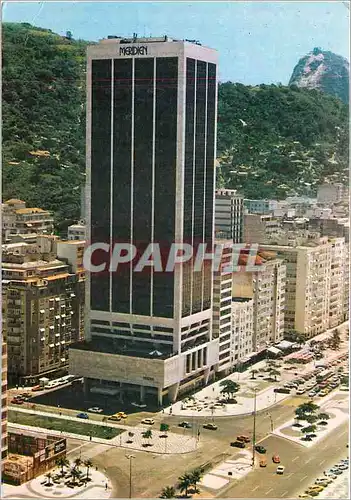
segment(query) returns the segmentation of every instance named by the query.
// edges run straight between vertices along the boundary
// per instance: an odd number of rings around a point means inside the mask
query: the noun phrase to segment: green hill
[[[3,23],[3,199],[16,197],[26,200],[29,205],[43,207],[54,211],[59,230],[79,217],[80,203],[80,187],[84,181],[85,163],[85,53],[88,42],[58,35],[48,30],[34,27],[28,24]],[[218,121],[218,184],[240,189],[247,197],[284,197],[286,193],[312,191],[324,178],[347,179],[348,124],[347,107],[339,100],[318,91],[270,85],[250,87],[239,84],[225,83],[219,86]]]

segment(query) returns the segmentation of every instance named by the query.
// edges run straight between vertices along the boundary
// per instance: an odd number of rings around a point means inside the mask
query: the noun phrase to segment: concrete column
[[[193,372],[196,368],[196,363],[195,352],[194,352],[191,354],[192,358],[192,364],[191,369]]]
[[[204,365],[204,351],[202,348],[200,351],[200,367],[203,367]]]
[[[85,397],[88,397],[89,393],[89,388],[88,379],[86,378],[84,378],[83,384],[83,388]]]
[[[144,402],[145,396],[145,388],[144,386],[140,386],[140,401],[143,402]]]
[[[180,383],[178,382],[169,387],[168,392],[168,396],[169,400],[173,403],[176,402],[178,395],[179,387]]]
[[[163,397],[162,394],[162,388],[159,387],[158,390],[158,402],[159,406],[162,406]]]

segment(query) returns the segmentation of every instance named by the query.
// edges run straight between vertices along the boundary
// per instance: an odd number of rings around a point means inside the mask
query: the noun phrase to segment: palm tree
[[[340,347],[341,340],[340,335],[338,331],[334,331],[332,336],[329,340],[329,346],[334,350],[338,350]]]
[[[145,431],[142,434],[143,438],[148,439],[146,440],[150,440],[152,437],[152,433],[151,429],[149,429]],[[147,444],[150,445],[150,442]]]
[[[56,465],[59,467],[61,467],[61,474],[63,477],[64,473],[64,467],[70,466],[69,465],[69,460],[65,457],[61,457],[56,460]]]
[[[77,479],[79,479],[81,475],[81,472],[75,467],[74,466],[71,470],[72,482],[72,484],[77,484]]]
[[[86,478],[88,481],[89,477],[89,471],[90,467],[94,466],[93,465],[92,461],[90,459],[86,459],[84,462],[84,464],[86,467],[87,468],[86,473]]]
[[[251,375],[251,379],[255,379],[256,378],[255,376],[257,372],[257,370],[255,369],[253,369],[250,371]]]
[[[273,376],[275,381],[277,380],[277,376],[281,375],[280,374],[280,371],[274,368],[271,368],[269,371],[269,376],[271,377]]]
[[[310,424],[312,424],[318,420],[318,417],[316,415],[312,414],[313,415],[306,415],[304,419],[304,420]]]
[[[160,498],[166,498],[164,499],[174,498],[176,493],[176,491],[174,487],[172,486],[166,486],[166,487],[162,489],[161,495]]]
[[[187,498],[188,494],[188,489],[193,483],[192,479],[190,474],[187,473],[182,476],[179,477],[179,482],[178,486],[179,488],[181,493],[185,492],[185,495]]]
[[[223,388],[221,391],[221,393],[226,394],[228,398],[228,396],[232,396],[237,392],[240,390],[240,385],[237,383],[231,380],[224,380],[220,382],[220,386],[224,387]]]
[[[190,474],[193,484],[195,488],[196,491],[197,483],[201,481],[202,475],[203,475],[200,469],[198,468],[196,468],[190,472]]]
[[[52,474],[50,472],[45,475],[45,476],[47,479],[47,485],[50,486],[54,483],[51,482]]]
[[[299,405],[297,409],[295,411],[296,414],[307,413],[313,413],[319,410],[319,406],[315,404],[311,401],[308,402],[300,405]]]
[[[307,426],[301,429],[301,433],[302,432],[305,434],[309,434],[315,432],[317,428],[316,425],[311,425]]]
[[[79,471],[79,468],[82,463],[82,460],[78,457],[74,460],[75,468],[75,469]]]

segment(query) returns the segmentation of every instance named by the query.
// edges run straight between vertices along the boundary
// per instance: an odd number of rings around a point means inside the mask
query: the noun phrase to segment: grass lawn
[[[123,432],[123,429],[95,425],[91,423],[82,423],[74,421],[52,417],[46,417],[38,415],[32,415],[20,412],[9,410],[9,422],[10,422],[47,429],[54,430],[59,432],[62,431],[70,433],[90,436],[106,439],[111,439]]]

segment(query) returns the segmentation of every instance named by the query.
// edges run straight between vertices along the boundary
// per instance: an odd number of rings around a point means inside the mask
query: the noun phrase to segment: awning
[[[275,346],[275,347],[282,350],[291,348],[294,344],[295,343],[285,340],[284,340]]]
[[[275,354],[275,355],[282,354],[282,351],[277,348],[272,346],[273,347],[268,348],[267,351],[268,352]]]

